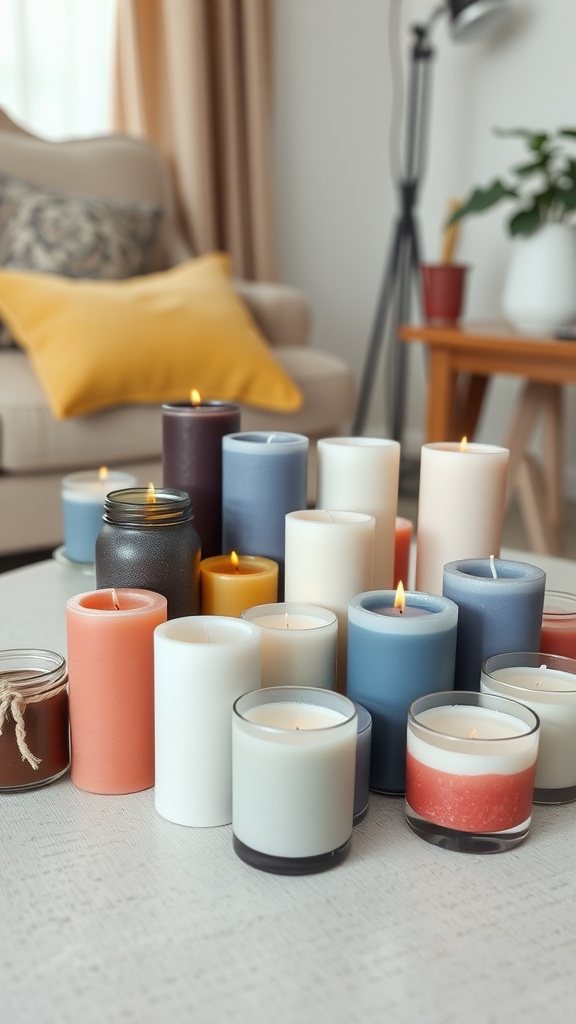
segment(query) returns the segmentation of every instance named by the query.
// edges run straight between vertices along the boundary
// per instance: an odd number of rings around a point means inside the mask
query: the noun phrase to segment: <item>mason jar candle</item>
[[[423,696],[411,705],[408,716],[405,814],[408,824],[419,837],[435,845],[455,851],[478,853],[502,852],[520,843],[528,833],[531,822],[539,733],[539,718],[531,709],[515,701],[478,692],[454,691]]]
[[[163,595],[167,598],[168,618],[199,613],[199,581],[200,541],[193,524],[193,515],[189,495],[185,492],[165,488],[155,489],[151,486],[110,491],[105,500],[104,511],[104,524],[98,536],[96,547],[96,584],[99,589],[120,587],[146,589]]]
[[[70,764],[69,711],[66,662],[63,656],[54,652],[35,649],[0,650],[0,790],[5,792],[42,786],[55,780],[66,772]]]
[[[576,800],[576,660],[546,653],[532,652],[515,652],[496,655],[482,662],[481,691],[510,698],[530,707],[540,718],[540,738],[535,783],[534,801],[538,803],[564,803]]]
[[[349,851],[353,825],[357,716],[355,705],[344,696],[328,690],[296,687],[273,687],[247,693],[234,703],[232,734],[233,783],[232,820],[234,850],[240,858],[253,867],[281,874],[302,874],[323,871],[341,862]]]
[[[64,536],[63,554],[71,562],[89,565],[94,565],[96,540],[103,523],[104,503],[107,493],[112,490],[131,487],[136,484],[136,478],[131,474],[102,467],[98,470],[90,470],[71,473],[64,477],[62,483],[63,538]]]

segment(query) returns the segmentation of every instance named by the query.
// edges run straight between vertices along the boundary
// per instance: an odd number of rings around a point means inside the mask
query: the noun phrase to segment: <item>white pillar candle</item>
[[[338,629],[337,689],[344,692],[346,679],[348,606],[353,595],[373,589],[375,538],[375,520],[373,516],[355,512],[316,510],[290,512],[286,517],[286,558],[285,599],[289,602],[309,602],[328,608],[338,616]]]
[[[496,852],[517,844],[527,833],[530,824],[539,731],[538,718],[529,708],[501,697],[463,691],[429,694],[411,704],[408,717],[406,783],[406,817],[412,829],[424,839],[451,849],[479,852]]]
[[[154,641],[155,668],[155,747],[156,765],[155,806],[160,815],[175,823],[191,826],[212,826],[230,823],[232,818],[231,720],[234,701],[242,694],[259,687],[261,675],[260,629],[256,626],[237,618],[214,616],[192,616],[170,620],[155,630]]]
[[[516,700],[530,707],[540,718],[540,739],[535,784],[535,802],[562,803],[576,799],[576,660],[550,654],[509,652],[486,659],[482,665],[481,692],[496,694]]]
[[[233,828],[235,848],[240,857],[255,866],[281,873],[301,873],[322,870],[339,862],[347,852],[352,834],[357,730],[356,707],[347,697],[322,689],[291,687],[274,687],[248,694],[235,702],[233,720]]]
[[[400,456],[400,446],[397,441],[377,438],[355,437],[334,437],[319,440],[317,446],[317,493],[316,504],[318,508],[346,510],[369,514],[375,517],[375,557],[374,588],[379,589],[389,589],[393,587],[395,543],[395,529],[398,499]]]
[[[330,610],[313,605],[296,603],[275,603],[255,606],[244,611],[241,616],[259,626],[261,630],[262,658],[262,687],[293,685],[335,689],[336,671],[338,624],[337,616]]]
[[[442,590],[444,564],[459,559],[499,556],[505,507],[506,483],[509,449],[491,445],[447,443],[425,444],[421,451],[418,515],[416,571],[416,590],[441,594]]]

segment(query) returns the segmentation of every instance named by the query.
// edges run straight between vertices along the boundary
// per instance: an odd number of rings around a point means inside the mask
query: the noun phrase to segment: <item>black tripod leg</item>
[[[360,435],[364,428],[373,386],[376,367],[382,341],[386,318],[398,270],[402,238],[402,220],[399,220],[395,233],[384,275],[370,339],[366,359],[352,432],[354,436]]]

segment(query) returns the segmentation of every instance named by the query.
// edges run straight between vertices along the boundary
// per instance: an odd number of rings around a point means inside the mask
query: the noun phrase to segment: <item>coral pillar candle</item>
[[[337,690],[344,692],[346,679],[346,659],[349,600],[356,594],[372,588],[374,571],[375,531],[375,517],[360,513],[319,510],[291,512],[286,518],[286,562],[285,601],[315,603],[332,611],[338,616]]]
[[[71,742],[71,776],[73,783],[81,789],[100,794],[119,794],[139,791],[154,786],[154,695],[153,636],[155,627],[166,620],[167,602],[163,595],[144,590],[118,588],[78,594],[67,602],[67,631]]]
[[[378,589],[391,588],[393,584],[395,544],[395,527],[398,499],[400,455],[400,444],[396,441],[376,438],[354,437],[334,437],[319,440],[317,446],[317,493],[316,504],[318,508],[361,512],[375,516],[375,556],[374,587]]]
[[[191,499],[195,526],[200,538],[203,556],[208,557],[221,553],[222,549],[222,437],[240,430],[240,408],[236,404],[214,401],[202,401],[193,391],[190,403],[163,404],[162,409],[162,448],[163,482],[165,487],[187,492]]]
[[[258,627],[240,619],[217,616],[193,616],[172,620],[157,628],[154,639],[155,663],[155,734],[156,768],[155,805],[159,814],[171,821],[182,825],[203,827],[227,824],[232,820],[232,775],[231,730],[233,703],[239,696],[260,686],[260,633]]]
[[[260,626],[262,642],[262,687],[287,685],[310,686],[320,688],[334,689],[336,681],[338,622],[336,614],[327,609],[313,605],[292,602],[260,605],[243,611],[242,617]]]
[[[479,691],[482,661],[495,654],[516,651],[535,651],[539,649],[546,576],[543,570],[527,563],[496,559],[469,559],[448,563],[444,570],[443,594],[457,604],[459,609],[455,675],[455,689]]]
[[[365,707],[372,715],[370,786],[373,790],[395,794],[403,793],[405,785],[406,725],[409,705],[417,696],[453,687],[458,609],[452,601],[437,595],[406,592],[404,609],[394,606],[397,596],[394,591],[374,591],[357,595],[350,601],[348,616],[348,648],[347,695]]]
[[[235,851],[245,862],[262,869],[289,875],[323,870],[340,862],[348,851],[352,834],[357,727],[356,708],[346,697],[323,689],[291,687],[274,687],[247,694],[235,702],[233,720],[233,830]]]
[[[291,511],[306,508],[308,438],[298,434],[278,432],[247,432],[229,435],[223,439],[223,534],[222,538],[223,550],[267,556],[279,563],[279,591],[281,598],[283,593],[285,534],[285,515]]]
[[[571,658],[576,659],[576,595],[552,591],[545,591],[540,648],[543,652],[560,655]]]
[[[96,539],[103,524],[104,502],[109,491],[133,486],[137,479],[131,474],[118,471],[110,471],[106,466],[97,471],[83,471],[70,474],[62,479],[62,498],[64,545],[64,554],[70,560],[77,563],[94,564],[95,552]]]
[[[407,735],[406,816],[409,825],[420,837],[436,845],[465,852],[499,852],[516,845],[527,835],[531,820],[533,791],[538,749],[539,721],[533,711],[514,701],[485,694],[462,692],[449,692],[424,696],[413,703],[409,711]]]
[[[535,783],[535,802],[562,803],[576,799],[576,660],[555,655],[525,652],[500,654],[488,659],[482,665],[481,690],[516,700],[529,707],[538,715],[540,722],[540,738]]]
[[[509,453],[508,449],[489,445],[444,442],[422,446],[419,492],[416,564],[416,590],[442,593],[443,569],[445,563],[459,559],[496,556],[500,554],[502,528],[505,508],[506,483]]]
[[[268,558],[245,555],[238,556],[233,551],[230,556],[218,555],[201,561],[200,568],[201,612],[206,615],[240,616],[245,609],[257,603],[276,602],[278,590],[278,563]]]
[[[413,532],[413,523],[408,519],[401,517],[396,517],[395,524],[394,580],[392,588],[396,589],[401,581],[406,589],[410,580],[410,562],[411,544]]]

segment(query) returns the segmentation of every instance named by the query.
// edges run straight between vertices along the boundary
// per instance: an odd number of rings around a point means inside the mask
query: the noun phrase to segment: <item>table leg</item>
[[[449,440],[454,440],[455,414],[457,404],[456,387],[457,375],[453,368],[450,353],[438,348],[429,349],[427,409],[426,428],[426,442],[430,443]]]

